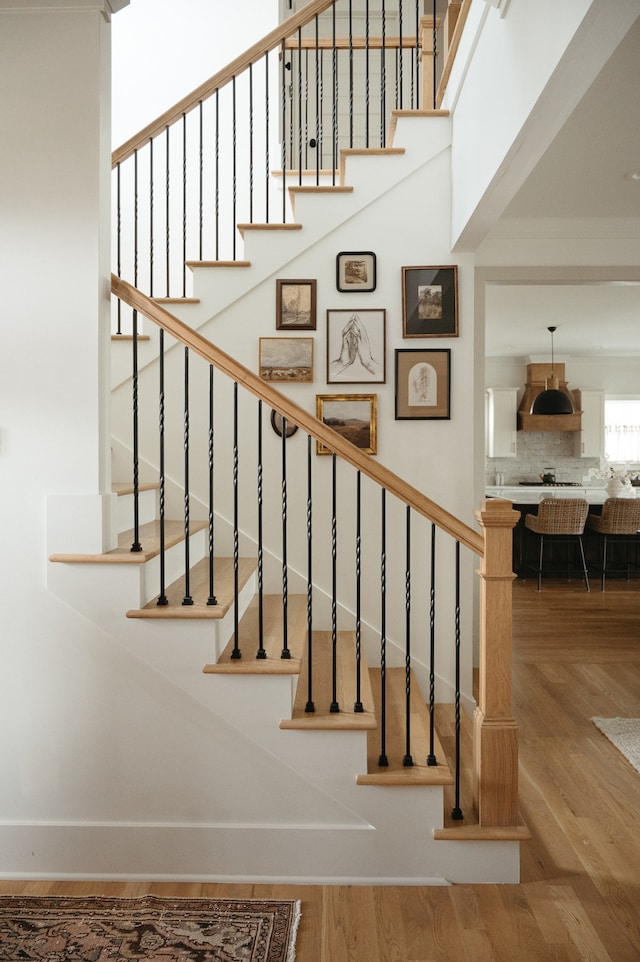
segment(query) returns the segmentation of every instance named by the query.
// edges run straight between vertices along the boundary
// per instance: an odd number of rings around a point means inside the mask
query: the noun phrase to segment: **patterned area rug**
[[[294,962],[296,933],[300,914],[300,902],[265,900],[172,899],[149,896],[135,899],[31,897],[0,897],[0,960],[63,962],[141,962],[145,960],[174,962]]]
[[[594,717],[590,719],[627,759],[636,770],[640,772],[640,719],[630,718],[608,718]]]

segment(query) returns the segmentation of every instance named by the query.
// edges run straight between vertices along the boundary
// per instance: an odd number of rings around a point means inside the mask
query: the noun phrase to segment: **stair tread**
[[[199,268],[224,268],[228,267],[235,268],[245,268],[251,266],[251,262],[247,260],[198,260],[200,261],[190,260],[185,262],[186,267],[190,269]]]
[[[304,645],[306,638],[306,595],[289,595],[287,605],[287,643],[291,658],[285,659],[281,658],[283,647],[282,617],[283,611],[281,595],[263,595],[263,647],[266,653],[265,659],[255,657],[259,647],[259,598],[256,594],[249,605],[238,626],[240,658],[235,659],[231,656],[235,645],[235,634],[230,640],[216,663],[204,665],[203,672],[210,674],[296,674],[300,672]]]
[[[112,485],[112,493],[116,494],[119,497],[134,494],[134,485],[129,482],[114,482]],[[146,482],[144,483],[139,483],[138,488],[139,492],[151,490],[159,490],[159,482]]]
[[[389,765],[382,767],[378,764],[381,746],[379,732],[370,732],[368,736],[367,753],[367,774],[357,775],[357,784],[362,785],[402,785],[406,784],[443,785],[452,784],[454,780],[438,737],[434,736],[434,749],[437,765],[429,766],[426,761],[429,754],[429,712],[413,676],[411,686],[410,703],[411,741],[410,747],[413,765],[404,767],[406,702],[405,691],[406,677],[404,668],[386,669],[386,740],[385,749]],[[370,669],[376,714],[381,717],[381,669]]]
[[[298,681],[291,719],[283,719],[280,723],[280,729],[331,730],[365,730],[377,727],[368,670],[363,657],[361,668],[361,692],[362,712],[353,711],[356,692],[355,631],[338,631],[336,637],[337,663],[338,667],[336,693],[339,712],[330,712],[333,695],[332,684],[332,650],[333,644],[331,631],[313,631],[313,700],[316,711],[306,712],[308,696],[308,665],[305,657]]]
[[[205,557],[190,569],[190,596],[194,604],[184,605],[184,575],[179,578],[166,588],[165,593],[168,605],[158,606],[158,594],[142,608],[129,610],[126,614],[128,618],[139,618],[162,619],[172,618],[195,619],[220,619],[227,613],[234,601],[234,558],[216,558],[214,570],[214,591],[217,604],[209,606],[209,558]],[[239,558],[238,563],[238,578],[240,591],[255,570],[257,562],[252,558]]]
[[[142,547],[141,551],[132,552],[131,548],[134,538],[133,528],[122,532],[118,536],[118,546],[110,551],[102,554],[58,553],[53,554],[48,558],[52,562],[112,564],[142,564],[160,554],[160,523],[156,520],[139,526],[139,541]],[[172,547],[184,539],[184,521],[165,521],[165,549]],[[207,527],[207,521],[191,521],[189,534],[193,535]]]

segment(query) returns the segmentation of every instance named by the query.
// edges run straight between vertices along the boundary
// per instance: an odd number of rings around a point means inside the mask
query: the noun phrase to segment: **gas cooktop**
[[[532,481],[520,481],[518,485],[525,486],[561,487],[581,487],[582,485],[578,482],[558,481],[554,482]]]

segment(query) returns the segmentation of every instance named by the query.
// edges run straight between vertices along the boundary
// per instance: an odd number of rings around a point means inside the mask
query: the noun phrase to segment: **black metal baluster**
[[[433,92],[433,101],[432,105],[434,110],[436,108],[437,98],[437,57],[438,53],[437,44],[437,31],[436,8],[436,0],[433,0],[432,15],[433,20],[432,27],[432,70]]]
[[[166,280],[166,297],[170,297],[170,289],[171,285],[170,276],[170,176],[170,136],[169,125],[165,129],[165,148],[166,152],[165,161],[165,258]]]
[[[353,136],[353,117],[354,95],[354,77],[353,54],[353,35],[352,12],[352,0],[349,0],[349,24],[348,28],[349,54],[349,145],[351,149],[354,143]]]
[[[322,96],[321,87],[321,52],[319,49],[319,20],[316,14],[315,21],[315,106],[316,110],[315,127],[315,138],[310,142],[310,146],[316,150],[316,175],[315,184],[319,187],[319,177],[321,166],[321,156],[322,152],[321,141]]]
[[[282,441],[281,446],[282,468],[282,588],[283,622],[283,648],[281,654],[281,659],[290,659],[291,655],[288,645],[288,570],[287,547],[288,536],[287,527],[287,460],[286,456],[287,424],[286,418],[282,415]]]
[[[269,57],[268,52],[265,55],[265,223],[269,223],[270,167],[270,154],[269,141],[270,119],[269,78]]]
[[[411,682],[411,564],[410,560],[411,552],[411,524],[410,509],[407,505],[406,510],[406,560],[405,583],[405,713],[405,754],[403,758],[403,766],[411,767],[413,763],[410,747],[411,733],[410,714]]]
[[[116,248],[116,268],[118,277],[122,277],[121,270],[121,244],[122,232],[121,199],[121,165],[119,161],[116,170],[116,219],[117,225]],[[118,335],[122,334],[121,311],[122,306],[120,298],[117,298],[117,320],[116,331]]]
[[[254,121],[253,98],[253,64],[249,64],[249,69],[249,223],[253,223],[253,204],[254,182]]]
[[[231,654],[231,658],[236,660],[241,658],[241,651],[239,645],[239,614],[238,610],[239,588],[239,510],[238,487],[239,476],[238,460],[238,384],[234,381],[233,390],[233,563],[234,585],[234,647]]]
[[[386,145],[386,13],[385,0],[382,0],[381,13],[381,80],[380,103],[381,110],[380,117],[380,145],[383,149]]]
[[[149,142],[149,165],[150,169],[149,190],[149,296],[153,298],[154,290],[154,175],[153,148],[154,142],[152,137]]]
[[[218,603],[215,594],[215,547],[214,536],[215,532],[214,511],[214,421],[214,366],[209,364],[209,420],[208,443],[208,467],[209,489],[209,523],[208,527],[209,569],[209,594],[206,605],[214,606]]]
[[[186,114],[182,114],[183,140],[182,175],[183,173],[182,196],[183,213],[182,220],[182,231],[183,235],[182,246],[182,296],[186,298],[186,275],[187,269],[186,265],[187,257],[187,127]]]
[[[307,700],[304,712],[311,713],[315,712],[315,705],[313,699],[313,639],[312,596],[313,592],[312,569],[312,438],[308,434],[307,439],[307,644],[308,678]]]
[[[220,256],[220,179],[219,175],[220,159],[220,135],[219,112],[219,90],[216,88],[215,95],[215,197],[215,259],[218,260]]]
[[[132,363],[133,365],[132,380],[133,422],[132,426],[133,442],[133,479],[134,519],[132,552],[142,552],[139,529],[139,386],[138,363],[138,312],[134,308],[133,317]]]
[[[233,75],[232,82],[232,222],[231,226],[233,242],[233,249],[232,258],[235,262],[237,254],[237,231],[236,227],[237,223],[237,121],[236,98],[236,77]]]
[[[403,1],[399,0],[399,9],[398,13],[399,19],[399,37],[398,60],[398,94],[396,98],[396,104],[401,110],[403,106],[403,84],[404,80],[403,63],[404,58],[403,49]]]
[[[298,185],[302,185],[302,171],[303,167],[302,158],[303,129],[302,118],[302,35],[301,28],[298,28],[297,73],[298,99]]]
[[[199,260],[203,261],[203,237],[204,215],[203,181],[204,165],[203,125],[203,104],[200,100],[198,105],[199,115],[199,198],[198,202],[199,212],[198,223],[199,243],[198,247],[199,253]]]
[[[184,532],[185,536],[184,555],[185,563],[184,586],[184,594],[182,605],[188,606],[193,605],[193,600],[190,594],[190,497],[189,462],[190,458],[189,439],[190,428],[189,421],[189,349],[185,347],[184,352]]]
[[[364,90],[365,122],[365,147],[369,148],[370,126],[370,29],[369,0],[366,0],[365,7],[365,82]]]
[[[164,329],[160,327],[159,338],[159,545],[160,585],[157,606],[168,606],[168,601],[166,594],[166,569],[165,546],[165,376]]]
[[[436,544],[436,525],[432,522],[431,529],[431,574],[429,615],[430,631],[430,656],[429,679],[429,717],[430,721],[429,742],[429,753],[427,759],[427,766],[437,766],[437,759],[435,753],[435,603],[436,571],[435,562],[436,556],[435,552]]]
[[[336,182],[336,171],[338,163],[338,65],[337,61],[338,55],[336,40],[336,12],[334,3],[332,9],[332,120],[332,185],[335,186]]]
[[[418,108],[421,106],[420,77],[421,44],[420,31],[420,0],[415,0],[415,53],[414,57],[415,77],[415,92],[416,104]]]
[[[383,487],[381,491],[381,614],[381,717],[380,721],[381,727],[381,744],[378,765],[385,768],[389,764],[386,752],[386,629],[386,491]]]
[[[281,108],[282,130],[281,163],[282,163],[282,223],[286,223],[286,199],[287,147],[286,98],[287,94],[286,83],[286,70],[291,70],[291,63],[286,60],[287,53],[285,41],[283,40],[281,46],[282,79],[281,84]]]
[[[337,697],[337,459],[334,451],[332,457],[332,540],[332,594],[331,613],[332,635],[332,701],[330,707],[330,713],[338,713],[340,709]]]
[[[317,146],[318,156],[317,164],[318,170],[322,169],[324,161],[324,118],[323,114],[324,110],[324,51],[320,49],[319,62],[319,114],[320,120],[318,142]]]
[[[258,557],[257,570],[258,592],[258,620],[259,642],[256,658],[261,659],[266,659],[266,651],[264,647],[264,617],[263,594],[263,459],[262,436],[262,400],[258,399],[258,428],[257,451],[257,489]]]
[[[308,148],[310,146],[309,141],[309,50],[305,49],[305,56],[304,83],[305,88],[304,95],[305,112],[304,117],[304,134],[303,138],[304,148],[304,170],[309,169]]]
[[[356,697],[354,708],[354,713],[362,713],[364,710],[361,698],[361,472],[357,471],[356,504]]]
[[[133,253],[134,257],[133,264],[133,279],[134,287],[138,287],[138,227],[139,209],[138,186],[138,152],[136,148],[134,152],[134,214],[133,237]]]
[[[464,816],[460,806],[460,723],[461,711],[460,688],[460,645],[461,641],[460,630],[460,543],[456,540],[455,563],[455,803],[452,813],[453,820],[462,820]]]

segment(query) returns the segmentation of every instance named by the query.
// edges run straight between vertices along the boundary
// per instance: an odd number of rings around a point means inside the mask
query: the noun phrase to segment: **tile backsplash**
[[[516,484],[522,481],[535,481],[547,466],[554,468],[557,480],[582,483],[589,473],[589,468],[599,468],[599,458],[584,458],[576,455],[581,437],[579,433],[550,431],[546,432],[517,432],[517,458],[486,458],[485,483],[494,485],[496,472],[504,476],[504,484]]]

